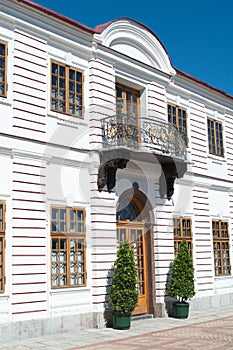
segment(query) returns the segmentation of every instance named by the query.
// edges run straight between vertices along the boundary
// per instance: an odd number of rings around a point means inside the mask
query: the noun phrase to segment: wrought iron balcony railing
[[[102,119],[103,143],[103,147],[109,149],[111,148],[122,147],[134,150],[145,151],[177,158],[184,160],[186,159],[186,145],[185,136],[172,125],[168,123],[159,122],[149,118],[142,118],[138,119],[134,116],[122,114],[120,115],[116,115]]]

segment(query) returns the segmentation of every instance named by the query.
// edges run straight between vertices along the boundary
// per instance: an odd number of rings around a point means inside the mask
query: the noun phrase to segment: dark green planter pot
[[[188,318],[189,312],[189,303],[183,303],[175,302],[173,305],[173,317],[175,318],[184,319]]]
[[[127,314],[113,313],[113,328],[115,329],[126,330],[130,328],[131,322],[131,315],[129,314]]]

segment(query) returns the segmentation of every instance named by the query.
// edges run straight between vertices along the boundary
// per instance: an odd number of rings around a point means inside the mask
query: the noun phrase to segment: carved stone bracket
[[[156,157],[159,161],[161,165],[162,169],[162,172],[159,180],[160,186],[160,194],[161,198],[164,198],[166,194],[168,200],[170,200],[174,192],[174,183],[176,178],[180,178],[183,177],[187,169],[187,163],[183,161],[178,161],[168,157]]]
[[[101,165],[99,169],[98,176],[98,190],[101,191],[107,184],[107,188],[109,192],[115,187],[116,179],[116,175],[117,169],[121,169],[125,168],[129,160],[127,159],[117,158],[108,161]]]
[[[106,185],[107,189],[110,193],[115,186],[116,182],[116,173],[118,169],[125,169],[129,160],[136,156],[132,153],[125,150],[119,152],[115,151],[104,152],[100,157],[101,163],[98,173],[98,178],[97,183],[99,192],[100,190],[101,192]],[[187,169],[187,163],[184,161],[179,159],[175,159],[171,157],[163,156],[154,154],[154,155],[160,164],[162,169],[161,175],[159,179],[160,190],[160,194],[161,198],[165,197],[170,200],[174,192],[174,183],[176,178],[181,178],[185,173]]]

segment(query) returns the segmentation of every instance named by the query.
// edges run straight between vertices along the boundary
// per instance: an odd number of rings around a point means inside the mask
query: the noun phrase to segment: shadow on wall
[[[113,268],[112,268],[108,271],[107,278],[106,293],[104,307],[104,314],[105,326],[108,328],[112,328],[113,326],[113,320],[112,311],[109,305],[109,292],[111,284],[113,273]]]
[[[168,294],[168,288],[171,277],[172,272],[172,268],[173,262],[171,262],[169,266],[169,270],[167,274],[167,276],[165,288],[165,307],[168,317],[172,317],[173,313],[173,308],[174,298],[171,298]]]

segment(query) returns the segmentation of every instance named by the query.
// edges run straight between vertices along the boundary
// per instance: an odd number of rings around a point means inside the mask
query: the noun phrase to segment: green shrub
[[[138,299],[137,282],[137,270],[135,262],[133,250],[128,242],[123,242],[119,248],[117,252],[117,257],[113,267],[113,275],[109,293],[109,303],[113,311],[117,313],[131,314],[137,304]]]
[[[168,292],[169,296],[176,298],[178,302],[185,302],[189,299],[195,295],[194,276],[194,270],[192,258],[186,241],[182,241],[179,248],[178,253],[173,262],[172,271],[172,275],[169,284],[168,288]]]

